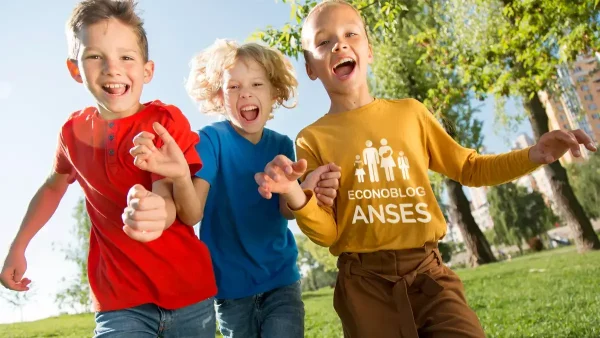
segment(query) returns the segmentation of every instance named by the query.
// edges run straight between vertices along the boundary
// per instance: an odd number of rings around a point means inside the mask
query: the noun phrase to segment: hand
[[[1,284],[8,289],[15,291],[28,291],[30,282],[32,281],[27,278],[22,278],[27,268],[27,264],[24,253],[16,253],[11,250],[6,258],[1,272],[0,273],[0,284]]]
[[[136,184],[129,191],[127,198],[127,206],[124,210],[122,217],[124,225],[123,230],[128,236],[137,241],[144,242],[148,242],[156,239],[161,236],[163,231],[166,227],[167,214],[165,201],[162,197],[152,192],[145,189],[142,185]]]
[[[134,165],[143,170],[147,171],[169,178],[175,179],[184,177],[190,175],[188,164],[182,151],[176,142],[166,129],[157,122],[153,122],[153,129],[163,141],[163,145],[159,150],[155,147],[153,142],[155,135],[149,132],[142,132],[134,137],[133,142],[135,146],[130,149],[130,154],[135,157],[134,161]]]
[[[580,144],[584,144],[587,149],[595,152],[597,149],[593,143],[591,138],[580,129],[572,131],[556,130],[543,134],[537,144],[530,148],[529,154],[529,158],[533,163],[544,164],[548,164],[557,160],[570,150],[574,157],[581,157]]]
[[[307,175],[306,179],[302,182],[301,187],[304,189],[309,189],[315,192],[317,199],[317,204],[320,206],[325,205],[332,206],[337,194],[337,190],[339,187],[339,180],[341,176],[341,168],[333,163],[329,163],[329,164],[321,166],[316,169]]]
[[[301,159],[297,162],[292,162],[290,159],[283,155],[279,155],[266,165],[264,172],[258,173],[255,176],[255,180],[259,186],[259,192],[264,198],[268,199],[272,198],[272,193],[286,194],[294,184],[298,184],[298,179],[303,175],[306,170],[307,166],[306,160]]]

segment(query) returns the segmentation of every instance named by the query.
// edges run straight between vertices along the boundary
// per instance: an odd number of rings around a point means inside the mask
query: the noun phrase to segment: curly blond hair
[[[268,79],[275,90],[276,98],[275,108],[282,106],[289,109],[295,107],[296,101],[289,106],[284,103],[296,95],[296,89],[298,85],[291,62],[278,50],[255,43],[248,43],[240,45],[235,41],[223,39],[217,39],[212,45],[195,56],[190,63],[190,73],[185,86],[188,94],[194,101],[198,103],[202,112],[224,114],[225,109],[219,95],[223,88],[223,74],[225,70],[231,68],[237,60],[254,60],[265,69]]]

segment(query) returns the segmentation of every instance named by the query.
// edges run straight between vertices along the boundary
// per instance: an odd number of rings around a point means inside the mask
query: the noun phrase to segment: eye
[[[328,43],[329,41],[327,40],[325,40],[321,42],[316,46],[318,47],[322,46]]]
[[[261,83],[254,83],[253,86],[258,87],[264,85]]]
[[[135,60],[131,57],[127,56],[123,56],[122,59],[123,60],[130,61]]]
[[[84,58],[86,59],[98,59],[102,58],[98,55],[89,55]]]
[[[236,85],[231,85],[227,87],[229,88],[227,89],[236,89],[240,87]]]
[[[355,33],[348,33],[347,32],[346,37],[350,37],[358,35]]]

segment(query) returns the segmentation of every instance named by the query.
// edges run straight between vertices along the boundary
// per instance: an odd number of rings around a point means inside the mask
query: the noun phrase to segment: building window
[[[557,108],[557,110],[561,112],[565,110],[564,109],[562,105],[559,105]]]
[[[595,119],[600,119],[600,114],[598,113],[596,113],[592,115],[592,118]]]
[[[578,77],[577,81],[580,82],[585,82],[586,79],[585,76],[581,76],[579,77]]]
[[[574,68],[574,72],[579,72],[583,69],[582,68],[578,66]]]
[[[595,103],[591,103],[588,107],[590,111],[593,111],[597,109],[597,105]]]
[[[581,88],[581,90],[585,92],[589,91],[589,86],[587,85],[583,85]]]
[[[589,94],[585,96],[585,100],[589,101],[593,101],[593,96],[590,94]]]
[[[563,124],[563,128],[565,129],[569,129],[569,128],[568,124]]]
[[[565,121],[565,119],[566,119],[564,115],[560,115],[560,119],[561,121]]]

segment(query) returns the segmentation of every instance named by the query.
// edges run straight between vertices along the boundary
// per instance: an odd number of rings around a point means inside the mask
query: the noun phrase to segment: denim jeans
[[[167,310],[152,304],[147,304],[122,310],[95,313],[96,328],[94,332],[94,337],[101,338],[115,338],[119,337],[136,338],[214,338],[216,331],[216,324],[213,298],[182,308],[174,310]]]
[[[216,299],[215,302],[220,331],[225,338],[278,338],[282,337],[291,338],[304,338],[304,322],[305,312],[301,294],[301,285],[299,281],[291,285],[282,287],[263,293],[240,299]]]

